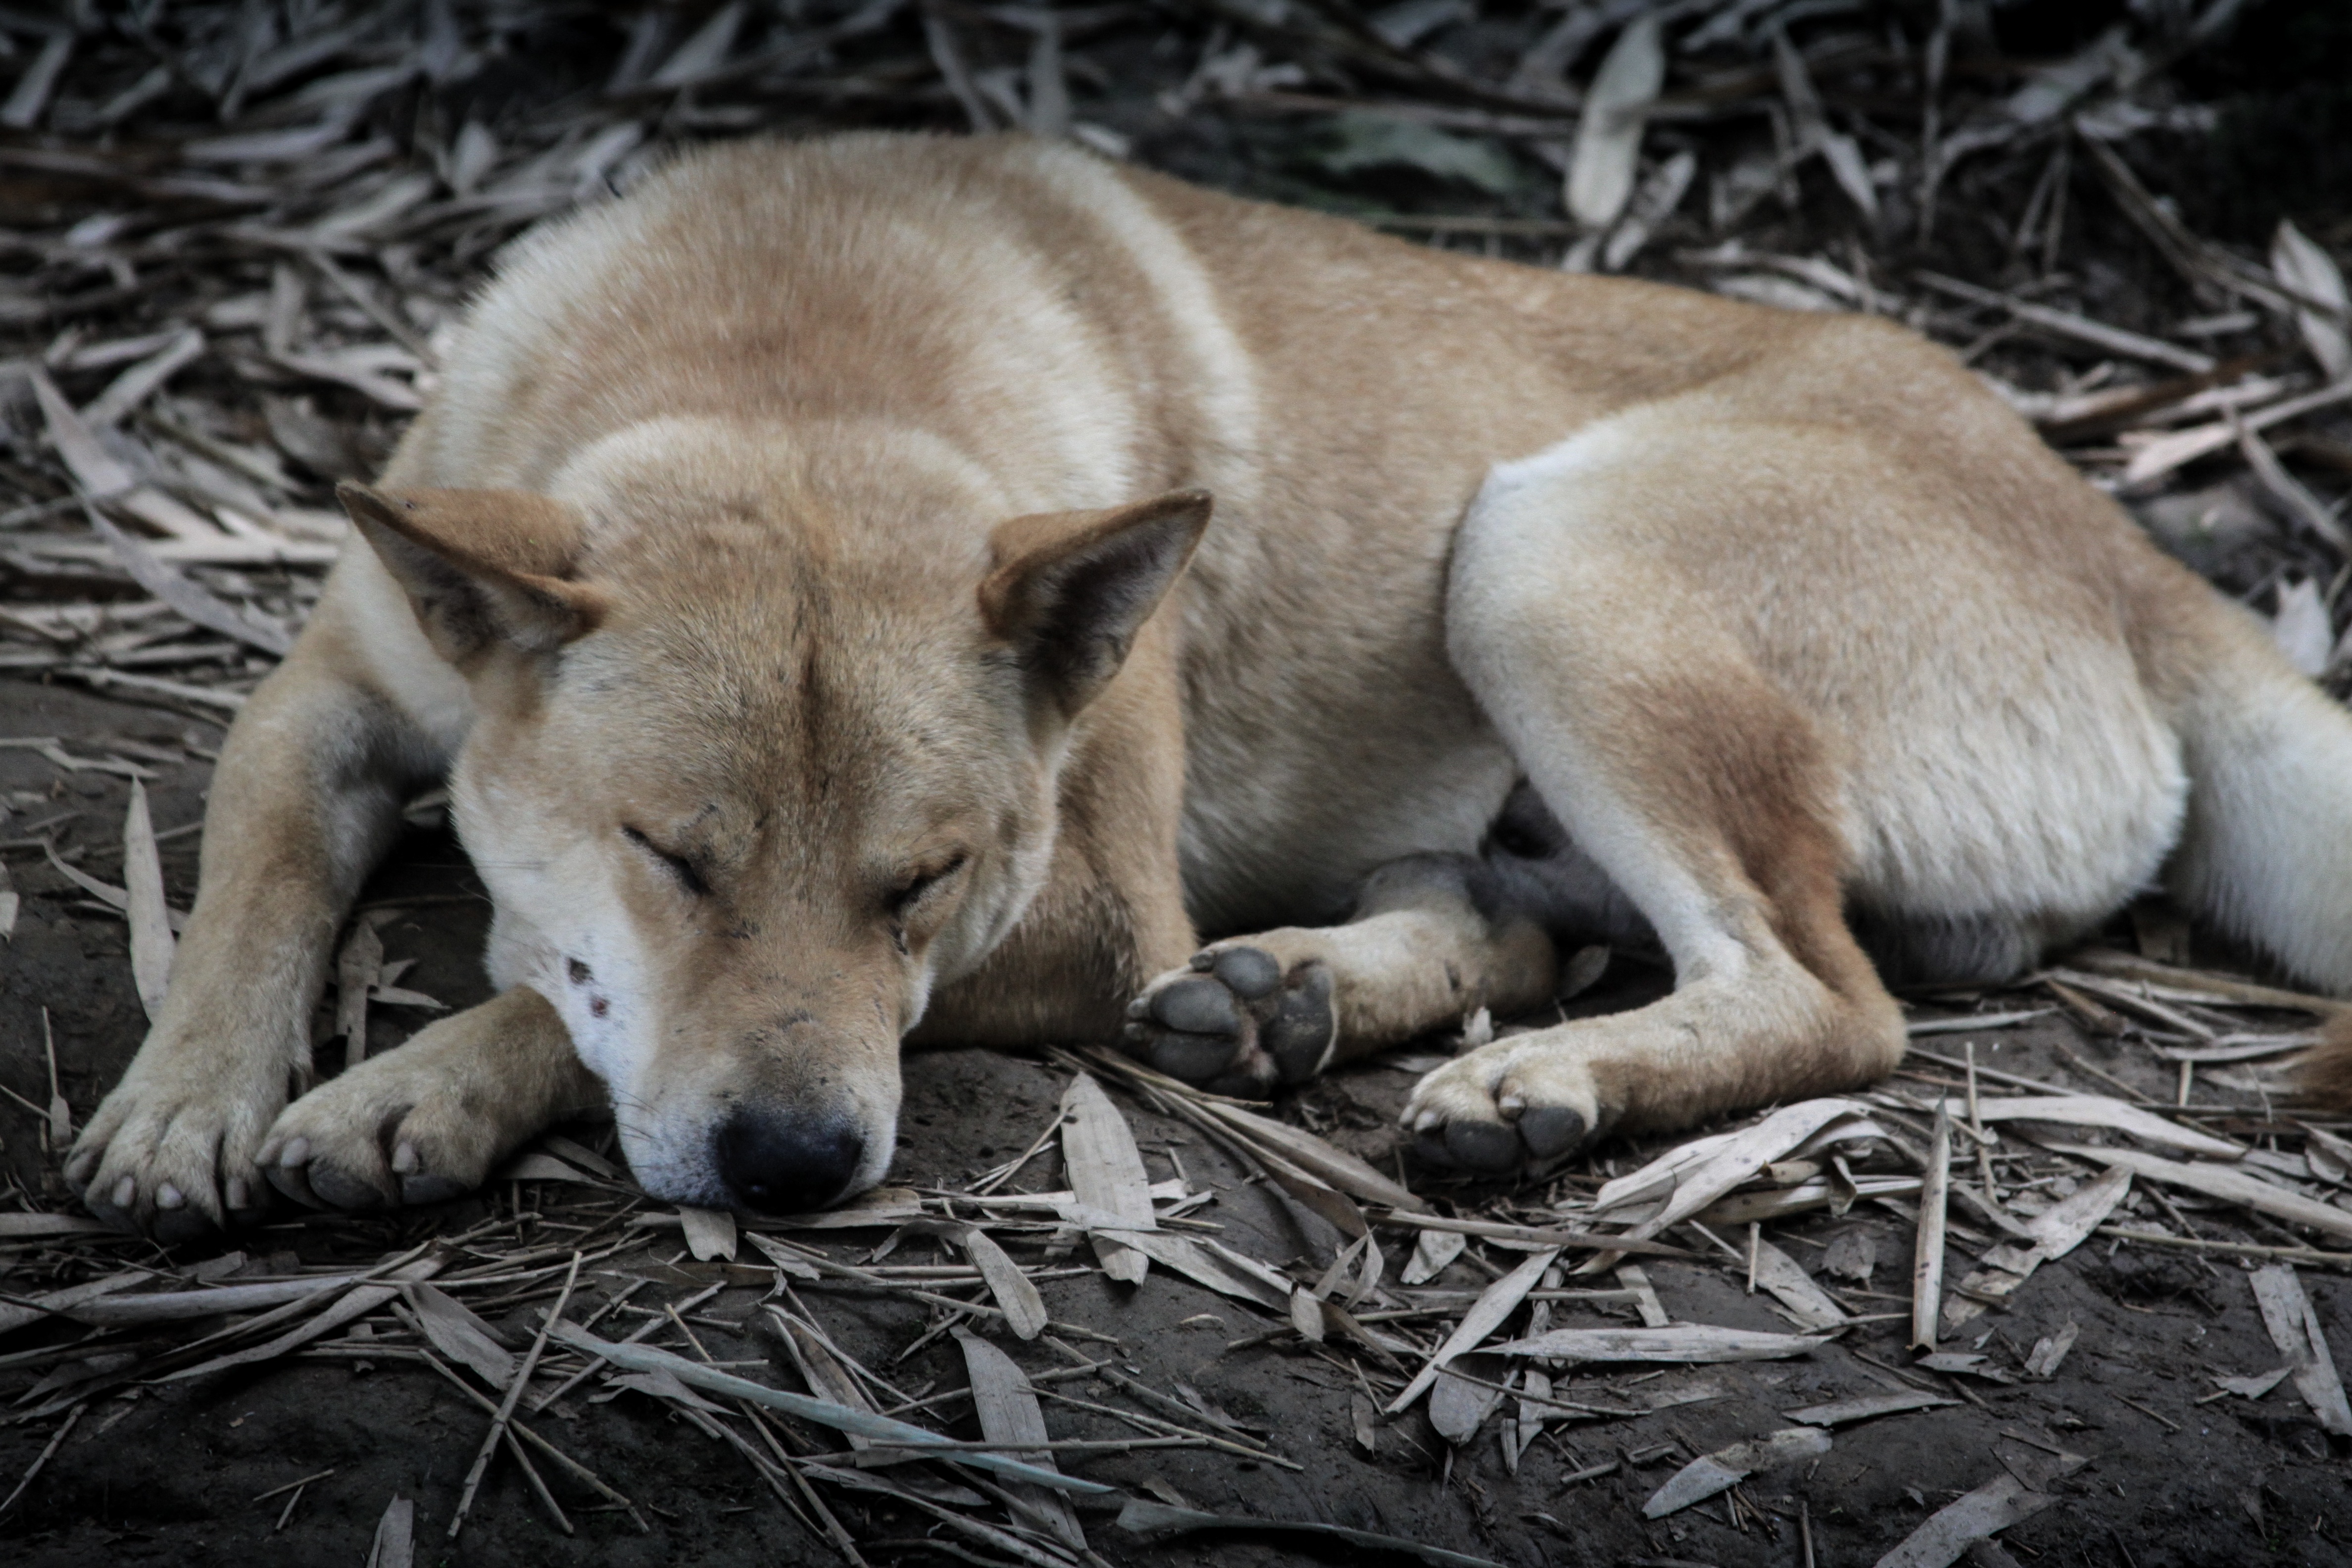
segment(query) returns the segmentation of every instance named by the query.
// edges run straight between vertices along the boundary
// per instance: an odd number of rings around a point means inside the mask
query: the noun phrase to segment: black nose
[[[730,1193],[742,1207],[771,1214],[798,1214],[818,1209],[840,1196],[856,1171],[863,1153],[864,1135],[851,1123],[840,1121],[797,1118],[770,1110],[742,1108],[735,1111],[715,1134],[717,1168]]]

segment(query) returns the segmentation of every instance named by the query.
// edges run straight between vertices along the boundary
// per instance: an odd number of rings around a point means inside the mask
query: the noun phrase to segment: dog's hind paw
[[[1338,1035],[1330,970],[1318,959],[1298,963],[1286,973],[1276,957],[1262,948],[1236,942],[1196,953],[1188,967],[1159,976],[1129,1005],[1123,1039],[1129,1053],[1169,1075],[1218,1092],[1261,1099],[1276,1083],[1300,1083],[1318,1074],[1330,1059]]]
[[[1574,1045],[1526,1036],[1485,1046],[1428,1073],[1416,1085],[1400,1119],[1414,1133],[1414,1157],[1435,1168],[1488,1174],[1507,1173],[1529,1162],[1550,1162],[1572,1152],[1589,1138],[1602,1120],[1591,1075]]]

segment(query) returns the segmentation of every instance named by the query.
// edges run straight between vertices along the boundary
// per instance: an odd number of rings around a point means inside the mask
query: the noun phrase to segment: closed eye
[[[711,890],[703,876],[688,858],[659,848],[644,833],[631,826],[624,825],[620,830],[627,840],[661,865],[685,892],[696,898],[708,897]]]
[[[960,852],[935,868],[914,873],[900,882],[890,893],[887,900],[888,909],[893,920],[901,920],[928,893],[962,869],[967,862],[967,857]]]

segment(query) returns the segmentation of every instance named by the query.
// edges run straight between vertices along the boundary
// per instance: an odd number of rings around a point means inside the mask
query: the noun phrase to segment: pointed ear
[[[442,657],[462,664],[499,639],[532,651],[548,651],[593,630],[610,606],[607,594],[571,577],[583,547],[583,521],[572,508],[548,498],[519,490],[414,489],[379,490],[346,480],[335,492],[361,532],[407,593],[421,625]]]
[[[1012,643],[1048,699],[1067,717],[1076,715],[1119,669],[1137,634],[1191,558],[1210,516],[1213,500],[1205,490],[1186,490],[1107,510],[1030,515],[1005,521],[992,533],[992,568],[979,588],[980,608],[991,629]]]

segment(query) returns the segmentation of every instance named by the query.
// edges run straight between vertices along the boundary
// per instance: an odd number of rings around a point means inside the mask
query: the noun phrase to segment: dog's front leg
[[[486,1003],[430,1025],[395,1050],[374,1056],[298,1100],[280,1115],[256,1157],[272,1184],[289,1196],[312,1205],[360,1209],[443,1201],[481,1185],[504,1156],[555,1120],[604,1103],[604,1086],[580,1061],[562,1022],[547,1001],[527,987],[515,987]]]
[[[66,1163],[65,1174],[98,1215],[174,1241],[261,1210],[268,1195],[254,1158],[290,1086],[309,1071],[310,1019],[341,920],[366,874],[391,841],[406,789],[435,773],[445,758],[417,723],[356,674],[362,664],[347,617],[338,612],[332,595],[288,661],[258,688],[229,733],[210,791],[198,897],[176,956],[170,991],[125,1077],[98,1108]]]

